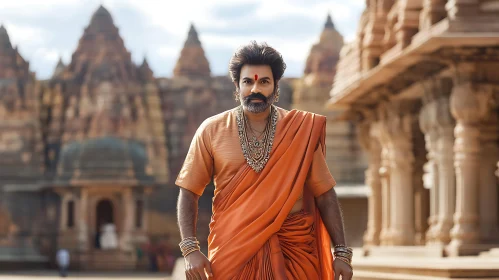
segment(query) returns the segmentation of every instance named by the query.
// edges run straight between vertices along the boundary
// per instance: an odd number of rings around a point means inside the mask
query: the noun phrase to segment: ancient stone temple
[[[361,142],[369,158],[369,165],[366,175],[366,184],[370,187],[368,228],[364,240],[364,248],[354,261],[356,279],[424,279],[429,275],[442,279],[495,277],[499,276],[497,261],[499,248],[499,209],[498,196],[499,126],[499,10],[498,1],[368,1],[360,21],[356,39],[342,49],[329,105],[334,110],[343,109],[342,118],[355,121]]]
[[[108,10],[101,6],[92,15],[69,62],[59,60],[50,79],[43,81],[37,81],[28,64],[11,44],[6,29],[0,26],[0,266],[17,264],[24,268],[31,264],[46,265],[52,263],[57,248],[67,248],[71,254],[74,269],[113,269],[117,270],[146,269],[149,261],[147,254],[160,250],[180,255],[177,245],[180,239],[176,222],[176,203],[178,188],[174,183],[195,132],[203,120],[210,116],[238,106],[233,97],[234,86],[228,75],[213,76],[195,27],[191,26],[171,77],[155,77],[146,58],[136,66]],[[213,186],[209,186],[200,202],[198,233],[200,240],[207,239]],[[281,95],[279,106],[290,109],[292,96],[292,78],[280,81]],[[159,269],[168,271],[168,263],[158,260]]]
[[[78,251],[80,267],[92,269],[111,258],[122,260],[121,266],[127,268],[136,266],[133,257],[136,244],[146,241],[148,230],[144,209],[147,203],[146,195],[155,187],[166,184],[168,177],[166,135],[162,115],[159,91],[146,60],[139,66],[134,65],[109,12],[101,6],[94,14],[67,66],[60,61],[51,80],[46,82],[42,91],[41,118],[45,148],[47,187],[60,196],[59,232],[56,246]],[[100,240],[102,229],[106,224],[114,225],[119,243],[111,252],[101,250],[103,245]]]
[[[32,193],[40,190],[45,169],[43,163],[43,146],[39,116],[39,102],[38,90],[39,84],[29,69],[29,63],[23,59],[15,47],[11,44],[8,33],[4,26],[0,26],[0,187],[0,255],[15,256],[27,264],[31,261],[41,261],[46,260],[34,246],[41,247],[37,240],[30,235],[31,232],[41,232],[45,226],[42,222],[40,211],[43,206],[44,196]]]
[[[360,221],[367,221],[367,192],[364,183],[364,172],[366,165],[361,148],[357,140],[355,127],[351,121],[338,121],[337,117],[340,111],[336,110],[327,110],[326,106],[332,86],[341,49],[343,45],[343,37],[335,28],[332,18],[329,14],[318,42],[312,46],[310,53],[306,61],[303,77],[294,82],[293,103],[293,108],[312,112],[326,116],[328,120],[326,130],[326,154],[328,166],[338,184],[335,189],[340,198],[347,228],[349,233],[348,241],[351,246],[362,246],[362,234],[365,229],[365,223]]]

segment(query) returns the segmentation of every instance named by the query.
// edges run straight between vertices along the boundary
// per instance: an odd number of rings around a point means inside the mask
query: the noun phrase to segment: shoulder
[[[208,118],[204,120],[201,124],[198,129],[198,133],[210,133],[215,130],[216,130],[222,126],[224,126],[228,123],[230,123],[235,113],[236,108],[234,108],[215,115]]]
[[[302,110],[295,109],[289,110],[284,109],[276,106],[277,109],[280,116],[284,117],[289,115],[290,116],[294,115],[297,116],[301,116],[305,118],[313,118],[318,119],[322,121],[324,121],[326,120],[326,116],[311,112]]]

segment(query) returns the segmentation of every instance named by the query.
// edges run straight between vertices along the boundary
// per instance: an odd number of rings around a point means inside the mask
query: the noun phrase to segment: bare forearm
[[[321,214],[322,219],[334,245],[347,245],[345,236],[344,229],[343,217],[340,205],[334,188],[316,198],[316,202],[318,207]]]
[[[177,218],[181,236],[182,240],[187,237],[194,237],[196,234],[196,225],[198,210],[198,202],[199,196],[185,189],[181,188],[180,187],[180,191],[177,206]]]

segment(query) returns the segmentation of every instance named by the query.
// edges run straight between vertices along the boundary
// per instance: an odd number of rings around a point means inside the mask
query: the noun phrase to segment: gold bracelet
[[[199,243],[199,242],[196,237],[189,237],[182,239],[182,240],[179,244],[179,246],[184,257],[193,252],[200,250]]]
[[[191,249],[185,252],[182,253],[183,257],[185,257],[190,254],[194,252],[199,251],[199,248],[191,248]]]

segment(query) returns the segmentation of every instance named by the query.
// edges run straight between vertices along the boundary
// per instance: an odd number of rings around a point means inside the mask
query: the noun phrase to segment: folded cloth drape
[[[245,163],[238,172],[214,198],[212,220],[210,224],[209,251],[208,256],[212,264],[214,279],[220,280],[235,279],[332,279],[333,275],[330,238],[323,224],[312,193],[304,187],[308,172],[312,163],[315,150],[319,147],[325,148],[325,117],[301,111],[293,110],[279,121],[270,158],[263,170],[258,174]],[[289,214],[293,206],[303,192],[304,206],[301,212]]]

